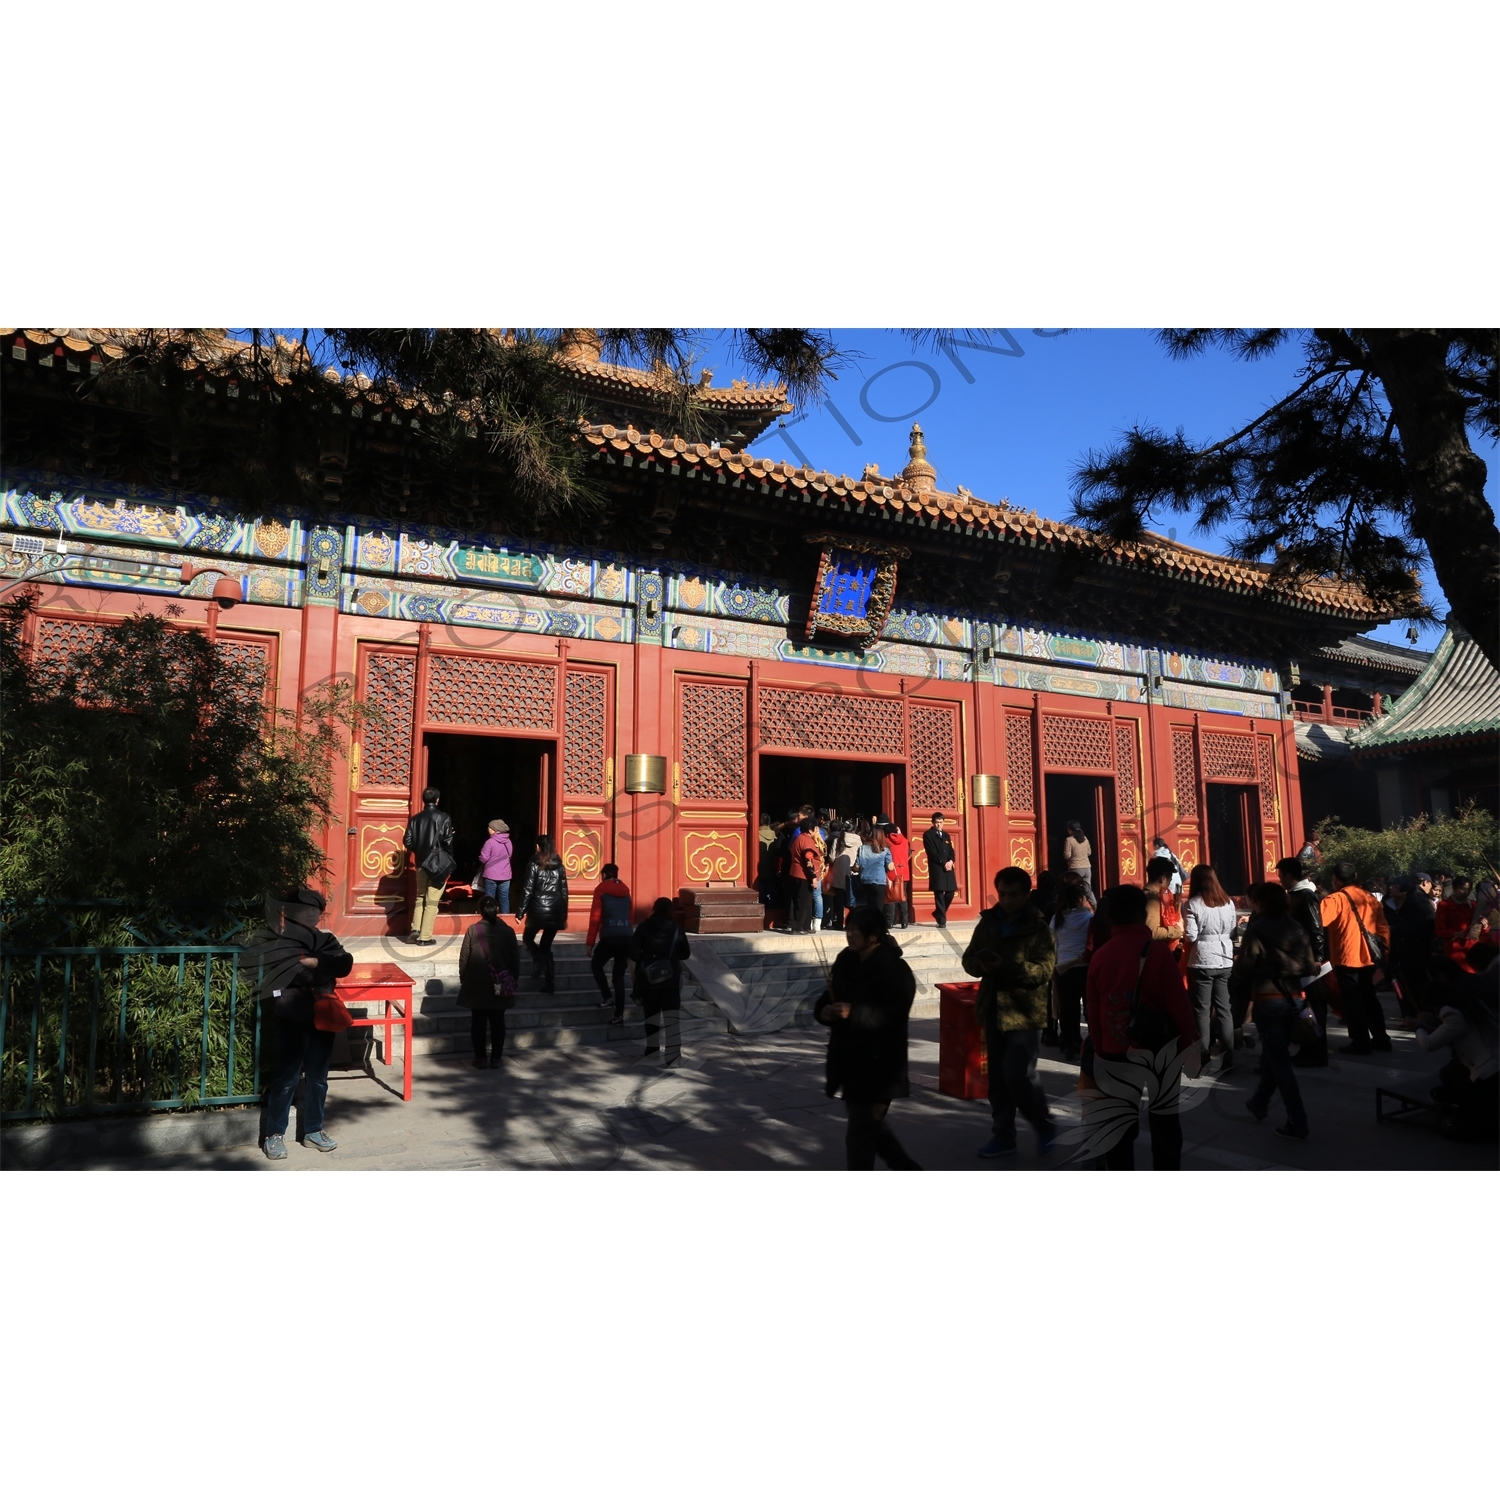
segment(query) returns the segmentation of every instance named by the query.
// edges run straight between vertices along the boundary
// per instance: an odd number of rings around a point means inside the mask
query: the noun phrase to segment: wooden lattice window
[[[1109,771],[1112,767],[1110,724],[1108,720],[1077,717],[1062,717],[1043,714],[1042,723],[1042,743],[1044,764],[1048,766]]]
[[[431,657],[428,669],[427,720],[434,723],[472,725],[507,729],[553,731],[555,724],[556,665],[443,654]]]
[[[1195,818],[1197,814],[1197,782],[1192,731],[1174,729],[1171,734],[1173,774],[1173,780],[1177,814],[1181,818]]]
[[[106,627],[93,622],[43,617],[38,622],[32,661],[40,669],[66,669],[74,655],[86,655],[97,646]]]
[[[602,799],[606,794],[606,730],[607,680],[604,673],[570,670],[566,673],[564,743],[564,794],[572,796]]]
[[[1032,715],[1023,713],[1007,714],[1005,719],[1009,810],[1017,812],[1033,812],[1035,807],[1034,792],[1035,775],[1032,734]]]
[[[1117,803],[1120,817],[1134,818],[1138,813],[1139,786],[1136,756],[1136,739],[1134,721],[1115,722],[1117,782]]]
[[[1247,782],[1257,781],[1257,774],[1253,738],[1249,735],[1208,732],[1203,735],[1204,778]]]
[[[956,751],[957,713],[952,709],[914,705],[910,709],[911,756],[910,761],[910,795],[912,806],[925,810],[952,808],[956,805],[958,766]]]
[[[1268,738],[1260,736],[1257,740],[1257,749],[1262,819],[1267,822],[1275,822],[1277,814],[1277,802],[1274,743]]]
[[[380,710],[380,719],[367,724],[363,729],[361,784],[365,786],[404,787],[409,783],[411,761],[416,668],[416,657],[408,653],[377,653],[369,653],[366,662],[364,701]]]
[[[681,797],[691,801],[743,802],[746,796],[746,741],[745,718],[747,689],[743,684],[683,682],[680,688]]]
[[[763,747],[826,750],[855,755],[862,753],[897,757],[905,754],[900,701],[865,695],[762,688],[759,696],[760,742]]]
[[[49,617],[39,619],[32,660],[42,672],[66,670],[72,662],[81,673],[86,672],[89,657],[97,648],[108,626],[94,621]],[[215,644],[221,657],[249,672],[244,688],[251,701],[269,696],[271,648],[265,641],[227,638],[221,634]],[[179,626],[175,628],[199,629],[199,626]]]

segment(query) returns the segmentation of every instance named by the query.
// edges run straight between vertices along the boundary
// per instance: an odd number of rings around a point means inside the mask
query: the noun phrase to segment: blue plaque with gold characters
[[[894,596],[898,559],[910,556],[905,548],[828,535],[807,536],[806,541],[823,546],[806,629],[809,641],[823,635],[851,639],[867,645],[879,637],[889,615]]]

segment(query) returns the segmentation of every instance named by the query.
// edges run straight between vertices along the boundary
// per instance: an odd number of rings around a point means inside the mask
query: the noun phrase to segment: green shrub
[[[1430,819],[1424,814],[1386,830],[1344,827],[1336,818],[1322,820],[1314,831],[1321,868],[1346,859],[1355,865],[1361,882],[1422,871],[1461,874],[1477,881],[1491,874],[1500,863],[1500,828],[1491,812],[1470,804],[1460,809],[1455,816]]]
[[[201,630],[185,629],[144,610],[106,629],[62,665],[40,660],[23,643],[37,595],[31,589],[0,608],[0,885],[8,910],[6,926],[39,903],[121,899],[150,925],[162,913],[206,900],[231,905],[262,900],[267,890],[327,876],[318,836],[333,813],[335,756],[350,731],[372,713],[353,701],[352,682],[334,681],[305,695],[299,714],[268,711],[261,674],[220,649]],[[141,939],[102,907],[83,920],[63,942],[118,944]]]

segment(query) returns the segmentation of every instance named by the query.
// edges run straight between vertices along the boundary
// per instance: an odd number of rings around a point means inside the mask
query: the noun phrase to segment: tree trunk
[[[1438,330],[1360,330],[1358,335],[1369,352],[1369,368],[1382,382],[1399,434],[1413,501],[1411,529],[1427,548],[1437,578],[1459,623],[1469,632],[1491,663],[1500,669],[1500,532],[1484,492],[1487,467],[1469,446],[1464,417],[1464,400],[1448,375],[1446,360],[1449,340]]]

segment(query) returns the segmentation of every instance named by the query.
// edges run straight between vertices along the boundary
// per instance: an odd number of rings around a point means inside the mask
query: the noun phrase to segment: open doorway
[[[1230,896],[1244,896],[1257,876],[1253,872],[1259,868],[1259,795],[1256,786],[1210,782],[1207,786],[1207,824],[1209,856],[1224,889]]]
[[[426,752],[426,784],[442,792],[441,806],[455,823],[454,853],[457,861],[455,875],[464,881],[473,875],[489,821],[498,817],[509,823],[515,850],[512,897],[513,909],[539,832],[554,831],[546,825],[548,796],[545,784],[553,763],[556,742],[485,735],[428,732],[423,739]],[[452,907],[455,912],[475,909],[477,903],[459,902]]]
[[[820,810],[833,809],[841,819],[874,818],[876,814],[899,823],[905,815],[904,766],[855,760],[761,754],[759,758],[760,810],[777,822],[791,810],[808,804]]]
[[[1079,823],[1091,846],[1092,887],[1096,895],[1113,882],[1116,867],[1114,840],[1114,783],[1112,778],[1049,773],[1045,777],[1047,833],[1047,868],[1059,876],[1066,868],[1063,852],[1070,820]]]

